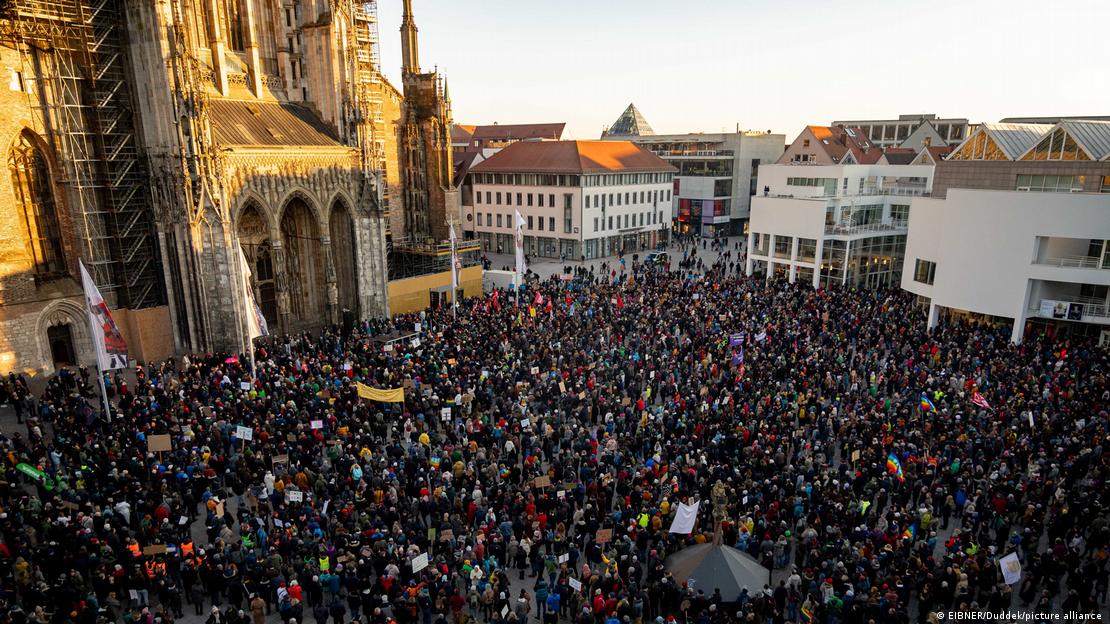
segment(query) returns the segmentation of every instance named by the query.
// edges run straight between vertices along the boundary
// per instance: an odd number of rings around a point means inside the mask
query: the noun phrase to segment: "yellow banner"
[[[358,397],[380,402],[395,403],[404,403],[404,388],[384,389],[376,389],[365,385],[360,382],[356,382]]]

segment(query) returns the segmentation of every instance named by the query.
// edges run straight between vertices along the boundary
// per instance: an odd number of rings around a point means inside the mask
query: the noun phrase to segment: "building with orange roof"
[[[485,252],[506,253],[513,248],[513,217],[518,210],[525,220],[525,252],[531,256],[573,259],[589,259],[648,250],[667,239],[675,168],[650,151],[627,141],[522,141],[511,144],[470,169],[473,203],[464,207],[464,230],[480,241]]]

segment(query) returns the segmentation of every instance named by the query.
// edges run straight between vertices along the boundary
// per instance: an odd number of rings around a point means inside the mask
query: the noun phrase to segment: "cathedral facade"
[[[247,307],[241,294],[247,279],[272,334],[315,330],[351,314],[358,319],[389,314],[386,257],[390,207],[406,205],[406,170],[397,163],[407,127],[396,120],[408,111],[401,94],[382,77],[378,63],[376,9],[373,0],[13,0],[0,11],[0,66],[10,85],[0,96],[0,136],[6,142],[10,176],[0,176],[0,370],[45,370],[93,360],[77,274],[78,261],[86,264],[113,311],[135,359],[150,360],[181,352],[245,349]],[[240,252],[246,256],[251,275],[240,272]]]

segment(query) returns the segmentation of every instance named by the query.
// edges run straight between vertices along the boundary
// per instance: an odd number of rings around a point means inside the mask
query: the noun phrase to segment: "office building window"
[[[480,192],[476,193],[476,202],[477,204],[481,204],[482,202],[482,196]]]
[[[527,218],[527,226],[528,230],[532,230],[533,228],[533,217],[534,216],[530,215]]]
[[[482,213],[477,213],[477,220],[476,224],[479,226],[483,225],[482,224]]]
[[[584,198],[585,206],[583,206],[587,209],[591,207],[591,196],[586,194]]]
[[[544,229],[544,219],[542,216],[538,218],[538,230],[543,231]]]
[[[501,206],[502,202],[502,193],[497,191],[496,196],[496,204]]]
[[[564,194],[564,233],[571,233],[572,229],[572,208],[573,194]]]
[[[516,201],[518,206],[523,205],[522,202],[522,193],[517,192],[516,197]]]
[[[533,194],[528,192],[527,197],[527,206],[533,206]]]
[[[548,217],[549,230],[553,232],[555,231],[555,217]]]
[[[486,194],[485,204],[490,204],[492,203],[491,198],[491,192],[487,191]]]
[[[1082,192],[1085,181],[1085,176],[1043,175],[1017,175],[1016,190],[1031,192]]]
[[[629,226],[629,215],[625,214],[623,223],[624,223],[623,227],[627,229]]]
[[[497,215],[496,222],[497,227],[503,227],[503,223],[502,216],[499,212]]]
[[[914,275],[914,280],[918,282],[930,285],[934,284],[936,266],[935,262],[920,259],[916,259]]]
[[[596,216],[593,219],[593,231],[595,232],[599,231],[599,220]]]
[[[608,229],[612,229],[613,227],[613,217],[611,216],[609,217],[608,218]]]
[[[506,192],[506,205],[513,205],[513,196],[511,192]]]
[[[493,217],[492,213],[486,213],[486,223],[487,227],[492,227],[493,225]]]
[[[548,197],[548,206],[553,208],[556,204],[555,203],[555,195],[553,194],[549,194]]]

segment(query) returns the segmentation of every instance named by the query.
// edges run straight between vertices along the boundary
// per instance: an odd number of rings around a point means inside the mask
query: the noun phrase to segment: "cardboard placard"
[[[142,552],[144,556],[152,556],[164,554],[168,551],[165,544],[156,544],[143,547]]]
[[[851,462],[854,463],[858,461],[860,459],[861,453],[859,450],[854,450],[851,454]]]
[[[148,452],[167,452],[172,450],[172,440],[170,435],[166,434],[148,435]]]
[[[585,391],[581,391],[578,396],[579,400],[585,400],[586,396],[586,395]]]
[[[72,510],[77,510],[81,507],[78,504],[70,501],[61,501],[61,504],[64,508]]]
[[[222,501],[216,505],[215,511],[215,515],[222,518],[225,514],[225,503]]]
[[[287,454],[280,455],[272,456],[272,466],[283,465],[288,465],[289,461],[289,458]]]
[[[613,530],[610,528],[606,529],[598,529],[595,536],[595,542],[599,544],[607,543],[611,541],[612,539]]]
[[[566,393],[566,389],[565,384],[562,380],[559,383],[559,388],[561,393]]]
[[[454,358],[450,358],[447,360],[447,364],[453,366],[457,364],[457,360]]]
[[[287,442],[297,442],[298,439],[296,435],[292,433],[288,433],[286,437]]]
[[[235,437],[242,441],[253,441],[253,429],[249,427],[238,425],[236,429]]]
[[[552,483],[548,475],[541,475],[543,476],[536,477],[533,482],[534,487],[540,488],[547,487],[551,487]]]
[[[435,541],[437,530],[433,527],[429,527],[427,530],[427,534],[426,536],[428,541]]]
[[[473,394],[468,392],[468,393],[463,395],[462,399],[462,403],[464,404],[468,404],[472,402],[474,398]]]

